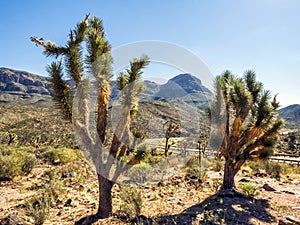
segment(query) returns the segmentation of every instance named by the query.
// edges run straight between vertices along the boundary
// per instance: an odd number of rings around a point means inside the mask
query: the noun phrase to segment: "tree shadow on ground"
[[[131,223],[134,224],[164,224],[168,225],[175,224],[185,225],[206,224],[221,224],[232,225],[242,224],[244,225],[257,224],[261,222],[270,223],[275,221],[275,217],[270,214],[267,210],[270,206],[267,200],[261,199],[254,199],[240,193],[232,191],[219,191],[219,192],[209,197],[199,204],[190,207],[176,215],[166,215],[154,219],[144,218],[140,218],[138,223]]]

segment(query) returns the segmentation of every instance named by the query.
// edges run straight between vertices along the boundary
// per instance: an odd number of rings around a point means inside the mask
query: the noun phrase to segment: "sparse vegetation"
[[[8,147],[2,146],[0,150],[0,180],[10,180],[17,176],[23,176],[29,174],[35,165],[36,164],[36,160],[35,156],[32,152],[32,148],[19,148],[7,146]]]
[[[135,165],[127,171],[127,173],[131,182],[136,183],[142,184],[147,181],[148,175],[149,172],[151,168],[149,164],[145,163],[141,163],[136,165]]]
[[[41,149],[40,157],[46,161],[54,165],[63,164],[64,164],[75,161],[81,158],[82,158],[82,153],[78,150],[71,149],[67,148],[56,148],[48,147],[45,149]]]
[[[243,182],[242,184],[241,182],[239,186],[245,194],[252,198],[255,196],[255,191],[256,193],[257,188],[253,183],[249,182]]]
[[[120,208],[118,212],[121,215],[125,216],[127,220],[130,220],[137,217],[141,214],[142,204],[142,199],[141,192],[130,186],[128,186],[122,185],[120,188],[120,197],[122,204],[121,202]]]
[[[33,197],[26,202],[25,207],[26,214],[34,219],[34,224],[36,225],[40,225],[44,224],[50,209],[51,201],[49,197],[46,192],[46,194],[41,194],[43,195]]]

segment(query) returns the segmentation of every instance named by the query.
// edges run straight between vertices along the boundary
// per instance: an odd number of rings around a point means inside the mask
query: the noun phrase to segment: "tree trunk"
[[[102,176],[103,175],[98,174],[99,196],[99,205],[97,215],[97,217],[101,219],[110,217],[112,214],[112,198],[111,191],[113,186],[113,182]]]
[[[222,187],[223,190],[231,190],[235,188],[234,178],[238,170],[235,170],[233,161],[231,160],[226,160],[226,162],[224,168],[223,184]]]
[[[165,148],[165,152],[164,153],[166,157],[168,156],[168,152],[169,148],[168,144],[169,138],[166,138]]]

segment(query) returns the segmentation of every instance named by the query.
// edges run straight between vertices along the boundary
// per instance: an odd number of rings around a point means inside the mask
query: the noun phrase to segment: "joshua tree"
[[[166,141],[165,145],[165,149],[164,153],[166,157],[168,156],[168,152],[170,148],[169,140],[170,138],[179,136],[181,132],[180,129],[180,124],[172,121],[170,120],[168,120],[164,122],[163,126],[166,127],[165,134]]]
[[[90,19],[88,14],[85,19],[77,25],[75,29],[71,30],[69,35],[69,39],[66,46],[58,46],[50,41],[44,43],[43,38],[32,37],[31,40],[37,45],[44,47],[44,53],[48,56],[61,57],[61,61],[51,63],[48,67],[48,71],[52,79],[53,91],[54,99],[66,117],[72,124],[77,134],[78,141],[88,150],[92,161],[97,171],[99,187],[99,206],[95,219],[109,217],[112,213],[112,200],[111,191],[114,183],[122,172],[137,162],[136,158],[141,156],[133,153],[121,162],[117,160],[124,156],[126,152],[121,150],[129,146],[129,131],[131,118],[135,116],[138,109],[139,100],[138,95],[143,91],[144,85],[140,80],[143,68],[148,64],[148,58],[145,56],[131,61],[129,69],[124,72],[120,73],[117,79],[117,87],[120,92],[119,107],[116,123],[117,125],[111,138],[108,138],[107,130],[111,121],[109,119],[109,106],[111,90],[112,74],[111,67],[112,59],[110,53],[111,48],[105,37],[101,19],[94,17]],[[96,109],[96,121],[95,132],[91,131],[90,119],[92,114],[90,114],[90,108],[92,96],[96,94],[97,98]],[[67,72],[68,78],[75,84],[72,86],[63,79],[63,71]],[[96,93],[91,93],[91,87],[94,85]],[[92,79],[85,78],[87,73],[92,75]],[[83,51],[84,42],[87,48]]]
[[[235,188],[234,178],[241,167],[247,160],[256,160],[263,159],[269,156],[273,153],[273,147],[276,143],[279,135],[279,130],[283,127],[284,121],[277,118],[279,104],[276,100],[276,95],[271,102],[270,92],[263,89],[262,83],[256,81],[255,74],[253,71],[245,71],[243,78],[238,78],[232,75],[229,71],[225,71],[224,73],[216,78],[215,85],[216,91],[211,108],[211,114],[216,133],[220,139],[220,144],[219,153],[226,159],[224,170],[223,184],[222,188],[226,190]]]

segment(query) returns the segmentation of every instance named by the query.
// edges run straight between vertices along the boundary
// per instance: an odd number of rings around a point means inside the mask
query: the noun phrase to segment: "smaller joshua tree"
[[[180,135],[181,131],[180,124],[172,121],[170,120],[166,120],[163,125],[165,129],[165,138],[166,140],[164,153],[166,157],[168,156],[168,152],[170,148],[170,146],[169,142],[170,138],[174,137],[178,137]]]
[[[137,114],[139,103],[139,95],[144,89],[144,84],[141,80],[142,71],[149,63],[148,57],[144,56],[132,60],[128,69],[124,72],[120,73],[117,79],[117,87],[120,93],[118,109],[118,116],[111,122],[109,108],[111,91],[112,77],[113,77],[111,67],[112,60],[110,52],[111,48],[105,37],[104,31],[101,20],[95,17],[91,18],[87,15],[83,21],[77,24],[76,28],[70,31],[69,38],[65,46],[58,46],[50,41],[45,44],[43,38],[32,37],[31,40],[38,46],[44,47],[44,53],[48,56],[61,57],[61,61],[51,63],[47,68],[48,73],[50,74],[53,88],[53,98],[65,116],[72,124],[76,133],[77,140],[82,144],[83,148],[89,151],[89,155],[96,169],[97,173],[99,188],[99,205],[97,213],[94,219],[105,218],[109,217],[112,213],[112,198],[111,191],[113,186],[120,174],[141,160],[141,154],[133,151],[129,155],[126,150],[131,145],[130,141],[130,129],[131,119]],[[69,78],[74,84],[73,88],[62,78],[64,70]],[[113,122],[114,121],[116,125],[111,138],[107,132]],[[91,118],[95,119],[96,123],[93,128]],[[96,105],[91,104],[96,95]],[[127,156],[125,161],[120,159],[124,156]],[[87,78],[87,74],[91,75],[91,79]],[[83,46],[86,46],[86,51],[83,51]],[[93,86],[96,91],[92,92]]]
[[[223,182],[222,188],[226,190],[235,188],[234,178],[241,167],[247,160],[254,160],[265,159],[273,153],[273,149],[279,137],[279,130],[283,127],[284,121],[277,118],[279,104],[276,100],[276,95],[272,102],[270,92],[263,89],[262,83],[256,81],[254,71],[246,71],[243,78],[238,78],[232,75],[229,71],[225,71],[224,73],[216,78],[215,85],[215,95],[212,103],[210,112],[214,126],[214,139],[219,138],[219,154],[225,158],[225,162]]]

